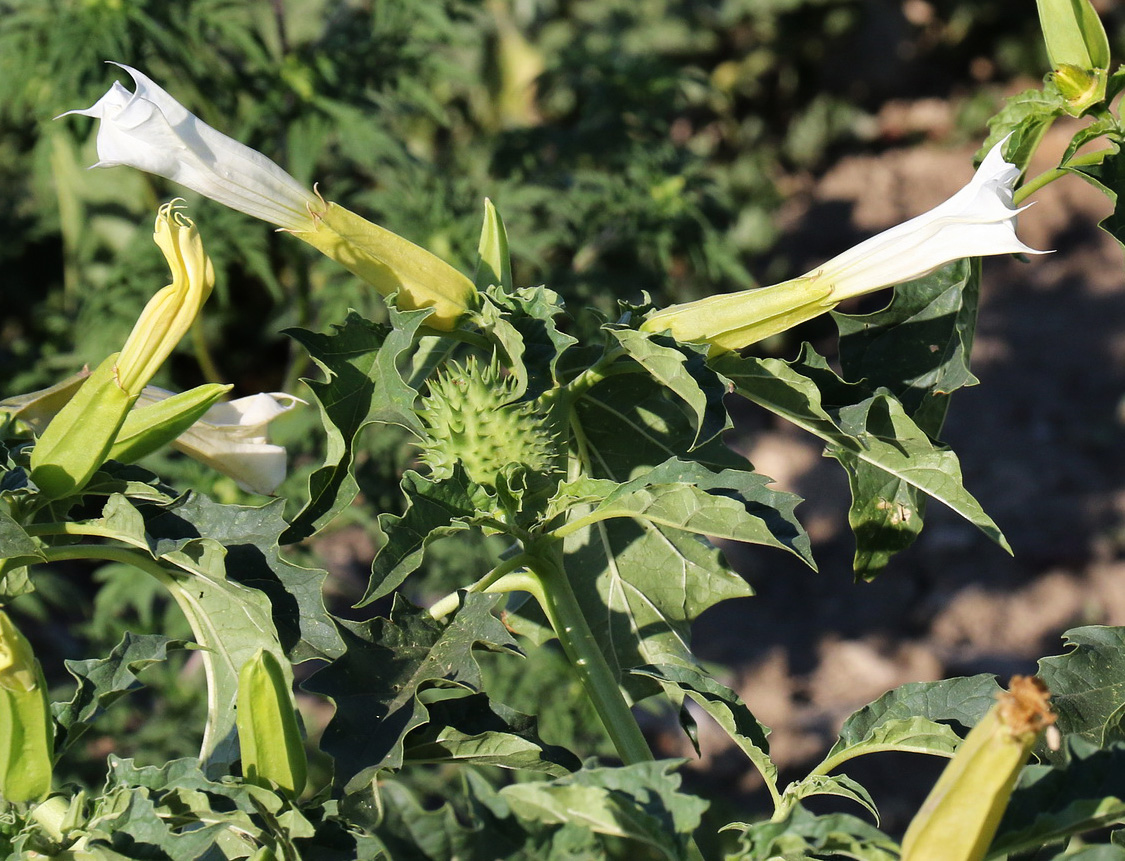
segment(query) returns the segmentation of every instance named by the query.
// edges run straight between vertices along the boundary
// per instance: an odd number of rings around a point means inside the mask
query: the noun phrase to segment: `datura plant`
[[[736,398],[816,436],[848,476],[857,578],[876,578],[925,526],[927,500],[934,499],[1008,551],[1004,534],[966,487],[957,456],[939,438],[953,392],[968,384],[984,256],[1040,254],[1017,237],[1016,218],[1037,188],[1075,174],[1119,200],[1123,130],[1111,104],[1125,77],[1111,72],[1100,23],[1084,1],[1039,4],[1054,67],[1042,90],[1017,96],[993,120],[976,174],[948,201],[782,284],[657,309],[622,283],[619,314],[578,324],[551,286],[518,284],[504,220],[487,200],[474,277],[300,185],[272,160],[206,125],[138,70],[80,115],[97,118],[98,167],[145,170],[266,221],[320,249],[392,300],[379,323],[353,312],[329,331],[287,330],[316,370],[306,383],[325,435],[323,462],[306,464],[307,493],[285,478],[285,450],[266,441],[265,424],[299,403],[293,395],[263,394],[221,403],[222,384],[173,395],[148,385],[210,293],[214,277],[197,228],[171,204],[160,209],[156,234],[174,277],[151,301],[121,351],[39,393],[6,393],[0,468],[0,841],[16,858],[431,858],[902,859],[1119,858],[1125,812],[1121,723],[1125,628],[1084,627],[1066,633],[1068,650],[1002,691],[992,675],[904,684],[848,717],[821,762],[782,781],[750,691],[746,702],[692,651],[691,624],[716,603],[753,594],[724,553],[741,541],[816,565],[795,494],[781,490],[724,441]],[[58,577],[84,577],[84,565],[109,563],[107,578],[150,577],[182,611],[192,635],[127,633],[109,655],[65,664],[76,680],[73,698],[48,704],[47,679],[59,673],[31,593],[55,564]],[[177,653],[204,675],[206,694],[197,757],[145,765],[111,753],[104,780],[80,791],[60,775],[86,731],[112,733],[102,715]],[[740,814],[741,799],[712,804],[683,783],[679,760],[657,759],[636,713],[649,725],[675,714],[695,745],[698,719],[713,722],[754,772],[759,797]],[[905,833],[881,827],[876,797],[847,772],[853,759],[895,751],[951,760]],[[303,541],[326,547],[342,518],[373,540],[371,571],[346,619],[327,612],[322,596],[327,574],[290,561]],[[288,488],[287,500],[224,502],[166,484],[142,459],[168,445],[194,455],[258,493]],[[832,310],[840,338],[833,362],[805,343],[787,360],[738,351]],[[1045,128],[1064,114],[1090,117],[1055,168],[1024,178]],[[362,468],[397,451],[398,500],[361,492]],[[1106,79],[1080,110],[1060,80],[1074,69]],[[861,317],[838,311],[839,303],[884,288],[891,291],[884,309]],[[456,583],[429,563],[463,551]],[[822,812],[825,794],[854,812]],[[1104,226],[1120,238],[1117,211]]]

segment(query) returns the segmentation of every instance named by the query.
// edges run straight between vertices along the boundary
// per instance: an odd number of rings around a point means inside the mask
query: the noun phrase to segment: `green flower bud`
[[[121,387],[117,378],[117,353],[102,362],[89,376],[78,391],[52,419],[38,440],[31,454],[31,479],[43,493],[52,498],[61,498],[78,492],[106,460],[118,433],[138,395],[130,393]]]
[[[1060,70],[1065,66],[1073,66],[1088,72],[1108,70],[1110,63],[1110,46],[1105,30],[1097,13],[1088,0],[1037,0],[1038,12],[1050,63],[1055,70]]]
[[[243,777],[248,782],[268,789],[275,785],[293,799],[304,790],[307,774],[307,760],[289,684],[276,657],[271,652],[259,650],[240,670],[236,722],[240,745]]]
[[[1050,693],[1037,677],[1012,677],[1009,692],[1001,693],[997,702],[964,740],[908,828],[902,846],[902,861],[982,861],[994,837],[1018,777],[1038,737],[1056,719],[1048,704]]]
[[[51,717],[44,676],[28,642],[4,612],[0,610],[0,793],[7,802],[24,803],[43,799],[50,790],[53,764],[54,723]]]

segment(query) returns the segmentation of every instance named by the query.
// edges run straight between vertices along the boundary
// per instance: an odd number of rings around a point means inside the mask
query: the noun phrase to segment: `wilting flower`
[[[314,247],[375,287],[384,297],[397,292],[401,309],[434,308],[426,324],[436,329],[451,330],[459,318],[475,305],[476,287],[464,274],[423,248],[309,191],[270,159],[206,125],[140,71],[116,63],[134,78],[136,93],[131,93],[118,82],[91,108],[66,112],[100,119],[97,141],[100,167],[125,165],[168,178],[220,203],[283,228]]]
[[[118,82],[91,108],[64,113],[95,117],[101,121],[97,137],[98,167],[126,165],[170,179],[227,206],[288,229],[309,229],[311,224],[310,207],[322,206],[318,198],[267,157],[206,125],[140,71],[115,62],[133,78],[137,90],[132,94]]]
[[[266,436],[266,425],[302,401],[294,396],[282,393],[261,393],[214,405],[196,422],[171,443],[172,447],[232,478],[245,490],[262,494],[272,493],[286,476],[286,449],[282,446],[270,444]],[[173,394],[153,387],[147,387],[137,402],[138,408],[159,402]]]
[[[963,258],[1012,253],[1044,253],[1028,247],[1016,237],[1015,220],[1021,210],[1014,207],[1012,188],[1021,171],[1004,160],[1000,142],[989,152],[970,182],[945,202],[923,214],[868,239],[803,276],[771,286],[712,297],[663,309],[649,316],[640,327],[649,332],[669,331],[680,342],[707,342],[720,349],[739,349],[831,310],[843,300],[921,277],[945,264]]]
[[[152,377],[189,329],[212,291],[215,279],[213,265],[203,249],[202,241],[193,222],[175,209],[176,200],[160,207],[153,238],[164,254],[172,273],[173,282],[155,294],[146,305],[131,332],[117,360],[117,377],[122,389],[137,394]]]
[[[106,459],[137,397],[191,326],[211,292],[215,273],[194,224],[174,208],[175,201],[160,207],[153,238],[164,253],[172,274],[172,283],[156,293],[145,306],[121,352],[107,357],[86,379],[52,419],[39,438],[31,456],[32,479],[48,497],[59,498],[80,491]]]

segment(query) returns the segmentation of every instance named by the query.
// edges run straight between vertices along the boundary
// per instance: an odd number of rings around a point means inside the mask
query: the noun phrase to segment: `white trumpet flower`
[[[93,107],[61,114],[91,116],[100,120],[97,138],[98,167],[126,165],[170,179],[234,209],[290,230],[310,230],[313,222],[310,212],[324,208],[323,202],[267,157],[208,126],[142,73],[126,65],[115,63],[133,78],[137,90],[132,94],[117,81]]]
[[[649,332],[669,331],[680,342],[704,342],[727,351],[744,347],[824,313],[844,300],[921,277],[945,264],[964,258],[1013,253],[1039,254],[1048,253],[1027,247],[1016,235],[1016,215],[1027,207],[1017,209],[1013,202],[1013,187],[1021,171],[1004,160],[1000,142],[992,148],[969,183],[946,201],[931,210],[864,241],[803,276],[771,286],[715,296],[663,309],[649,316],[640,327]]]
[[[286,476],[286,452],[285,447],[268,443],[266,432],[268,424],[303,401],[295,396],[283,393],[260,393],[212,406],[201,418],[172,442],[172,447],[232,478],[246,491],[269,495],[278,487]],[[144,390],[137,402],[138,407],[156,403],[173,394],[150,386]]]

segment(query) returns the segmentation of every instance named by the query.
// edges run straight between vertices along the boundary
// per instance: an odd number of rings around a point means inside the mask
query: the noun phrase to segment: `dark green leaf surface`
[[[454,762],[533,771],[559,776],[581,768],[581,762],[566,748],[545,744],[538,736],[536,719],[489,700],[485,694],[472,694],[468,696],[435,701],[427,705],[428,722],[409,735],[405,741],[404,758],[406,762]]]
[[[370,581],[364,596],[357,605],[361,607],[389,594],[421,565],[426,546],[438,539],[463,530],[478,517],[479,489],[469,481],[463,469],[458,466],[451,478],[434,481],[411,470],[403,476],[401,487],[407,501],[406,511],[401,515],[379,514],[379,523],[386,539],[373,561]]]
[[[661,851],[666,858],[678,861],[685,856],[688,837],[699,824],[708,805],[701,798],[679,793],[681,778],[672,771],[676,763],[652,762],[629,766],[585,770],[549,783],[521,783],[505,787],[499,792],[517,817],[549,824],[577,824],[596,833],[636,840]]]
[[[294,329],[286,332],[304,346],[327,377],[324,381],[305,380],[317,400],[328,439],[324,465],[313,474],[309,483],[310,499],[282,538],[282,543],[293,543],[313,534],[350,503],[358,491],[352,471],[356,437],[363,428],[373,422],[397,424],[414,431],[421,431],[421,424],[412,409],[417,393],[404,381],[399,364],[430,311],[400,312],[388,309],[396,328],[389,330],[366,321],[354,312],[330,335]]]
[[[1115,744],[1101,750],[1073,735],[1061,755],[1066,761],[1058,766],[1029,765],[1021,775],[987,857],[1000,858],[1009,854],[1065,841],[1070,837],[1125,820],[1125,745]]]
[[[725,354],[713,360],[713,367],[731,381],[738,393],[828,442],[826,453],[833,457],[856,458],[925,493],[966,518],[1004,548],[1011,550],[997,526],[964,487],[958,458],[952,451],[937,446],[906,414],[901,403],[887,393],[866,396],[862,387],[845,383],[828,368],[823,359],[807,347],[795,363]],[[900,512],[900,518],[914,513]]]
[[[871,390],[885,388],[895,395],[920,429],[933,439],[939,438],[952,391],[978,382],[968,369],[976,324],[980,281],[980,263],[963,260],[945,267],[921,279],[896,287],[890,305],[878,313],[860,316],[832,313],[840,332],[840,360],[844,378],[863,383]],[[926,499],[919,489],[854,455],[841,452],[836,456],[847,472],[853,496],[848,519],[857,541],[854,569],[859,577],[870,580],[879,574],[893,555],[909,547],[922,530]]]
[[[379,768],[397,768],[403,763],[403,736],[430,720],[426,706],[417,698],[420,690],[431,686],[457,687],[475,692],[481,688],[481,674],[472,651],[478,646],[497,651],[514,651],[515,641],[491,612],[497,598],[474,593],[466,595],[464,603],[447,624],[438,623],[426,612],[397,597],[389,619],[376,619],[367,623],[346,623],[344,633],[347,651],[304,685],[308,689],[334,699],[337,711],[323,734],[322,748],[336,759],[336,780],[348,784],[349,792],[366,784]]]
[[[341,653],[343,646],[335,625],[324,606],[322,592],[327,572],[321,569],[309,569],[293,564],[282,557],[278,541],[287,524],[282,517],[284,502],[279,500],[260,506],[220,505],[201,495],[188,494],[148,519],[147,530],[153,538],[179,540],[207,536],[225,547],[225,568],[231,580],[264,593],[270,600],[274,625],[288,656],[294,663],[315,658],[331,658]]]
[[[1038,674],[1052,693],[1051,704],[1058,716],[1057,727],[1065,735],[1074,734],[1098,747],[1125,740],[1125,727],[1122,717],[1125,712],[1125,627],[1088,626],[1069,630],[1062,637],[1069,650],[1065,654],[1040,659]],[[1045,751],[1046,757],[1057,761],[1061,754]]]
[[[705,348],[679,347],[671,339],[630,329],[608,328],[608,333],[654,378],[682,399],[692,411],[695,436],[690,447],[709,441],[732,425],[722,401],[726,390],[721,382],[707,366]]]
[[[80,661],[66,661],[66,668],[77,681],[78,687],[72,699],[66,703],[58,703],[53,706],[54,717],[63,730],[62,741],[55,748],[60,751],[74,744],[103,710],[118,699],[143,686],[137,675],[147,666],[167,659],[167,650],[184,648],[184,643],[158,635],[139,635],[128,632],[107,657]]]

